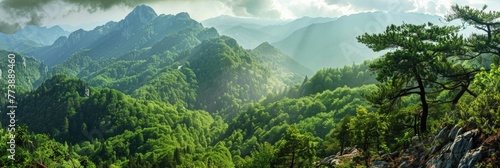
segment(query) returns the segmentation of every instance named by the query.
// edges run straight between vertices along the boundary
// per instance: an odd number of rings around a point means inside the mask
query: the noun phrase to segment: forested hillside
[[[16,88],[10,88],[8,83],[10,62],[0,62],[1,91],[6,95],[0,99],[1,112],[10,111],[8,97],[15,90],[15,132],[9,124],[13,123],[11,115],[0,115],[0,142],[0,151],[7,151],[15,144],[15,160],[9,159],[11,152],[1,153],[0,167],[252,167],[473,167],[493,167],[500,164],[499,156],[500,100],[500,46],[499,12],[455,5],[445,19],[462,21],[464,27],[427,23],[407,22],[388,26],[379,32],[366,31],[351,39],[380,54],[377,58],[339,67],[324,60],[296,61],[268,42],[262,43],[252,50],[245,49],[232,37],[220,35],[217,29],[204,27],[185,13],[174,15],[158,15],[148,6],[140,5],[119,22],[110,22],[91,31],[78,30],[65,37],[59,38],[53,45],[37,48],[36,52],[25,54],[0,50],[0,55],[15,54]],[[464,37],[458,32],[467,25],[483,32]],[[306,64],[331,65],[316,71],[310,70]]]
[[[16,86],[18,91],[24,92],[32,90],[38,86],[46,77],[48,68],[43,62],[39,60],[29,56],[17,53],[4,50],[0,50],[0,54],[4,55],[6,58],[10,54],[15,55],[15,61],[17,64],[13,67],[16,71],[15,74],[18,75],[16,82]],[[9,73],[7,68],[10,63],[4,60],[0,65],[2,68],[0,75],[0,79],[2,79],[1,83],[4,87],[9,82],[7,81]]]
[[[132,50],[139,50],[143,48],[151,47],[162,39],[167,35],[190,28],[195,29],[203,28],[201,24],[191,19],[187,13],[180,13],[176,15],[157,15],[151,7],[142,5],[137,7],[121,21],[117,22],[109,22],[102,26],[97,27],[93,30],[87,31],[81,29],[71,33],[68,37],[61,37],[55,41],[53,45],[43,47],[28,53],[44,61],[50,66],[52,66],[62,62],[75,53],[83,49],[88,49],[88,56],[94,59],[100,59],[105,58],[118,57]]]
[[[278,49],[266,42],[264,42],[252,50],[251,53],[255,55],[258,60],[262,61],[263,65],[272,72],[276,78],[275,85],[282,86],[293,85],[297,83],[297,81],[301,81],[305,76],[312,75],[313,71],[305,67],[299,63],[292,59],[290,57],[283,53]]]

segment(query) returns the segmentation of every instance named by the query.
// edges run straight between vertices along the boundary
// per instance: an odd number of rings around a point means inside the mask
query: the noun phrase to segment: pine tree
[[[444,55],[453,50],[458,51],[462,51],[463,42],[462,37],[457,35],[459,27],[447,26],[441,27],[428,23],[421,25],[404,24],[400,26],[392,25],[387,27],[386,31],[380,34],[367,34],[357,37],[358,41],[365,44],[374,51],[391,50],[382,57],[369,65],[370,69],[377,73],[377,80],[382,82],[378,91],[369,98],[372,102],[379,104],[390,102],[391,106],[402,97],[408,96],[414,94],[419,96],[422,112],[420,128],[422,132],[427,132],[427,118],[429,111],[429,94],[432,92],[427,88],[431,88],[436,81],[438,81],[439,73],[448,62]]]

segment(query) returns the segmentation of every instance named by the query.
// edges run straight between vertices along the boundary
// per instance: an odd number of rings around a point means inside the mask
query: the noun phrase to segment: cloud
[[[335,17],[346,14],[350,14],[352,12],[351,10],[350,12],[348,8],[342,8],[338,5],[327,4],[324,0],[313,0],[307,1],[297,0],[293,0],[288,3],[286,8],[291,12],[294,17],[301,17],[305,16],[314,17]]]
[[[326,3],[332,5],[336,5],[353,8],[353,9],[358,10],[370,10],[391,11],[404,11],[411,10],[415,8],[414,1],[404,0],[347,0],[349,1],[343,0],[325,0]]]
[[[349,1],[341,0],[323,0],[329,5],[337,5],[345,7],[359,12],[368,10],[387,11],[393,11],[416,12],[429,14],[443,16],[449,12],[451,6],[456,4],[461,5],[467,5],[476,8],[480,8],[485,4],[489,6],[489,9],[498,9],[500,6],[500,2],[497,0],[442,0],[438,1],[434,0],[368,0],[347,0]]]
[[[222,2],[232,9],[233,13],[238,16],[242,16],[255,17],[273,19],[277,19],[281,18],[281,13],[280,11],[276,9],[276,4],[277,2],[273,0],[219,0]]]
[[[0,21],[0,28],[1,32],[9,34],[11,33],[15,33],[18,30],[22,28],[20,24],[16,23],[9,23],[2,21]]]
[[[125,7],[133,7],[141,4],[156,5],[168,3],[167,7],[164,5],[157,7],[161,9],[170,8],[168,11],[191,11],[195,8],[195,12],[201,17],[207,15],[214,15],[212,17],[221,14],[261,18],[274,19],[287,18],[285,19],[296,18],[305,16],[318,17],[338,17],[343,15],[369,11],[396,11],[419,12],[444,16],[449,10],[451,5],[455,4],[464,5],[469,5],[473,7],[480,8],[486,3],[489,7],[488,9],[496,9],[500,8],[500,2],[497,0],[442,0],[438,1],[432,0],[0,0],[0,32],[7,33],[13,33],[27,25],[39,25],[56,20],[64,20],[70,18],[63,18],[68,15],[79,14],[86,16],[84,13],[95,13],[99,14],[104,11],[108,12]],[[216,9],[211,4],[216,4]],[[123,10],[120,12],[127,12]]]
[[[57,17],[52,15],[70,15],[74,13],[79,13],[83,11],[90,13],[94,13],[97,11],[106,11],[114,7],[118,6],[133,7],[140,4],[150,4],[160,2],[166,2],[165,0],[4,0],[0,0],[0,23],[0,32],[5,33],[13,33],[18,30],[27,25],[35,25],[39,26],[48,19]],[[281,18],[281,12],[276,9],[277,2],[274,0],[212,0],[212,2],[216,2],[224,4],[234,14],[238,16],[255,17],[262,18],[277,19]],[[187,2],[204,2],[201,0],[190,0],[186,1],[172,0],[167,0],[167,2],[182,3]]]
[[[23,0],[19,1],[11,0],[5,0],[0,2],[0,8],[2,16],[9,16],[5,18],[10,18],[10,19],[0,20],[0,32],[7,33],[13,33],[26,25],[40,25],[43,14],[39,11],[51,0],[43,0],[39,1],[33,0]]]
[[[124,1],[120,0],[4,0],[0,2],[0,12],[3,16],[0,21],[0,32],[5,33],[13,33],[18,30],[27,25],[41,25],[44,19],[48,17],[52,11],[51,8],[55,5],[64,8],[68,5],[71,6],[75,6],[77,10],[71,10],[67,12],[80,12],[81,10],[85,10],[91,13],[101,10],[107,10],[115,6],[125,6],[132,7],[144,3],[159,2],[162,0],[128,0]]]

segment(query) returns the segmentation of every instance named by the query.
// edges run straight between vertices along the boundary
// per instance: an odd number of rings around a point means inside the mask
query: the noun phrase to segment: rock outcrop
[[[390,167],[412,168],[413,167],[446,168],[466,168],[475,167],[484,160],[489,159],[488,163],[497,163],[496,159],[490,160],[498,153],[496,149],[499,143],[498,139],[498,135],[492,135],[487,138],[479,129],[475,129],[468,127],[446,126],[433,137],[427,138],[421,138],[410,147],[407,149],[389,154],[381,155],[379,160],[372,160],[370,166],[379,168]],[[334,167],[350,158],[343,155],[336,154],[326,158],[320,164],[329,167]],[[350,152],[344,155],[352,155]]]
[[[477,161],[482,159],[480,156],[483,151],[481,147],[475,148],[474,139],[477,138],[480,134],[478,129],[475,129],[462,133],[462,128],[454,127],[450,132],[448,140],[437,137],[435,138],[433,148],[430,153],[430,159],[426,161],[426,166],[429,167],[451,168],[452,167],[473,167]],[[438,146],[442,146],[441,148]]]
[[[351,160],[355,157],[358,156],[362,156],[362,154],[361,150],[356,148],[357,147],[352,147],[354,148],[350,148],[344,149],[344,150],[341,154],[339,151],[336,155],[332,155],[325,158],[317,164],[317,167],[324,166],[328,166],[326,167],[332,168],[336,165],[340,165],[341,164],[345,161],[347,160]]]

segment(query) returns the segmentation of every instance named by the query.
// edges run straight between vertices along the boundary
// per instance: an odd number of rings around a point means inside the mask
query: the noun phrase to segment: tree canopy
[[[429,111],[429,104],[430,94],[435,93],[436,89],[435,83],[439,80],[439,73],[449,64],[447,56],[451,51],[458,52],[463,49],[464,39],[456,33],[460,27],[446,26],[438,26],[431,23],[420,25],[404,24],[399,26],[393,25],[388,26],[385,32],[380,34],[365,34],[358,37],[358,41],[365,44],[374,51],[390,50],[390,51],[370,65],[370,68],[377,73],[377,79],[382,83],[376,93],[372,95],[371,100],[376,103],[382,104],[388,101],[392,104],[396,101],[403,97],[413,94],[419,95],[422,113],[421,118],[420,130],[425,133],[427,130],[426,122]]]

